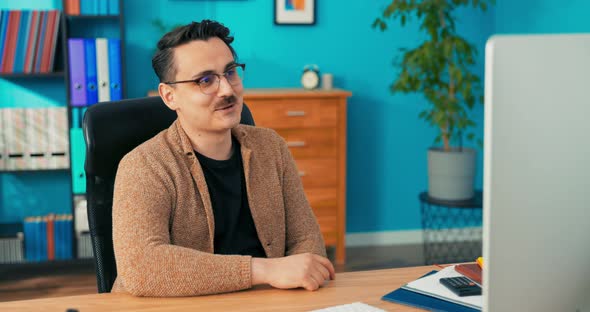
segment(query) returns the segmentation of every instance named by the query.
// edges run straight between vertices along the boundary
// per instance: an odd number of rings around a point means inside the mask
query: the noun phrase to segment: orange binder
[[[46,217],[47,227],[46,226],[47,243],[47,259],[50,260],[54,260],[55,258],[55,250],[54,229],[54,221],[55,217],[52,215],[50,215]]]
[[[482,285],[482,271],[478,264],[476,263],[468,263],[466,264],[459,264],[455,266],[455,270],[459,273],[469,278],[479,284]]]

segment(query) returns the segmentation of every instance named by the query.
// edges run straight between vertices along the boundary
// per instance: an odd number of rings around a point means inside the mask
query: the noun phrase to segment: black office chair
[[[148,97],[135,99],[101,103],[89,107],[84,116],[83,125],[84,136],[86,143],[86,155],[85,166],[87,185],[88,220],[94,254],[98,288],[99,293],[110,292],[117,274],[112,238],[112,206],[114,182],[118,165],[123,156],[139,145],[170,126],[176,118],[176,113],[166,107],[160,97]],[[248,106],[244,105],[241,117],[242,124],[254,125],[254,121]]]

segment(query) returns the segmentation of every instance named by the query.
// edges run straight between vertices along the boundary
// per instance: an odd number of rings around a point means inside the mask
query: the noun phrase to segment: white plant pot
[[[440,148],[432,148],[428,150],[428,179],[429,187],[428,192],[430,197],[443,200],[465,200],[473,198],[474,194],[474,189],[476,162],[476,151],[471,148],[453,149],[447,152]]]

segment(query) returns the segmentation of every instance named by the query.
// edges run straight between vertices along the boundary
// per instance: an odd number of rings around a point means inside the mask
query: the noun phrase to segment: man
[[[112,292],[128,292],[137,296],[189,296],[238,291],[259,284],[268,284],[281,289],[302,287],[309,290],[317,290],[326,280],[335,278],[334,268],[326,256],[325,245],[316,220],[305,197],[294,161],[284,141],[273,130],[240,125],[244,87],[241,80],[245,65],[238,63],[229,30],[217,22],[206,20],[177,28],[162,37],[151,63],[160,80],[159,94],[168,107],[177,112],[178,118],[171,126],[126,155],[120,163],[116,177],[113,204],[113,240],[118,274]]]

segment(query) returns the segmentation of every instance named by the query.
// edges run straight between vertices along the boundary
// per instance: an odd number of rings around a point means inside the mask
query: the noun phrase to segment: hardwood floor
[[[7,301],[89,294],[97,293],[93,260],[84,260],[46,264],[22,264],[0,265],[0,301]],[[337,272],[368,270],[377,269],[423,265],[422,245],[400,245],[394,246],[357,247],[347,249],[347,261],[345,265],[336,266]],[[329,257],[334,260],[334,250],[328,250]]]
[[[92,260],[79,260],[77,261],[70,261],[36,264],[20,264],[0,265],[0,301],[24,300],[29,299],[68,296],[75,295],[96,293],[97,289],[96,284],[96,277]]]

